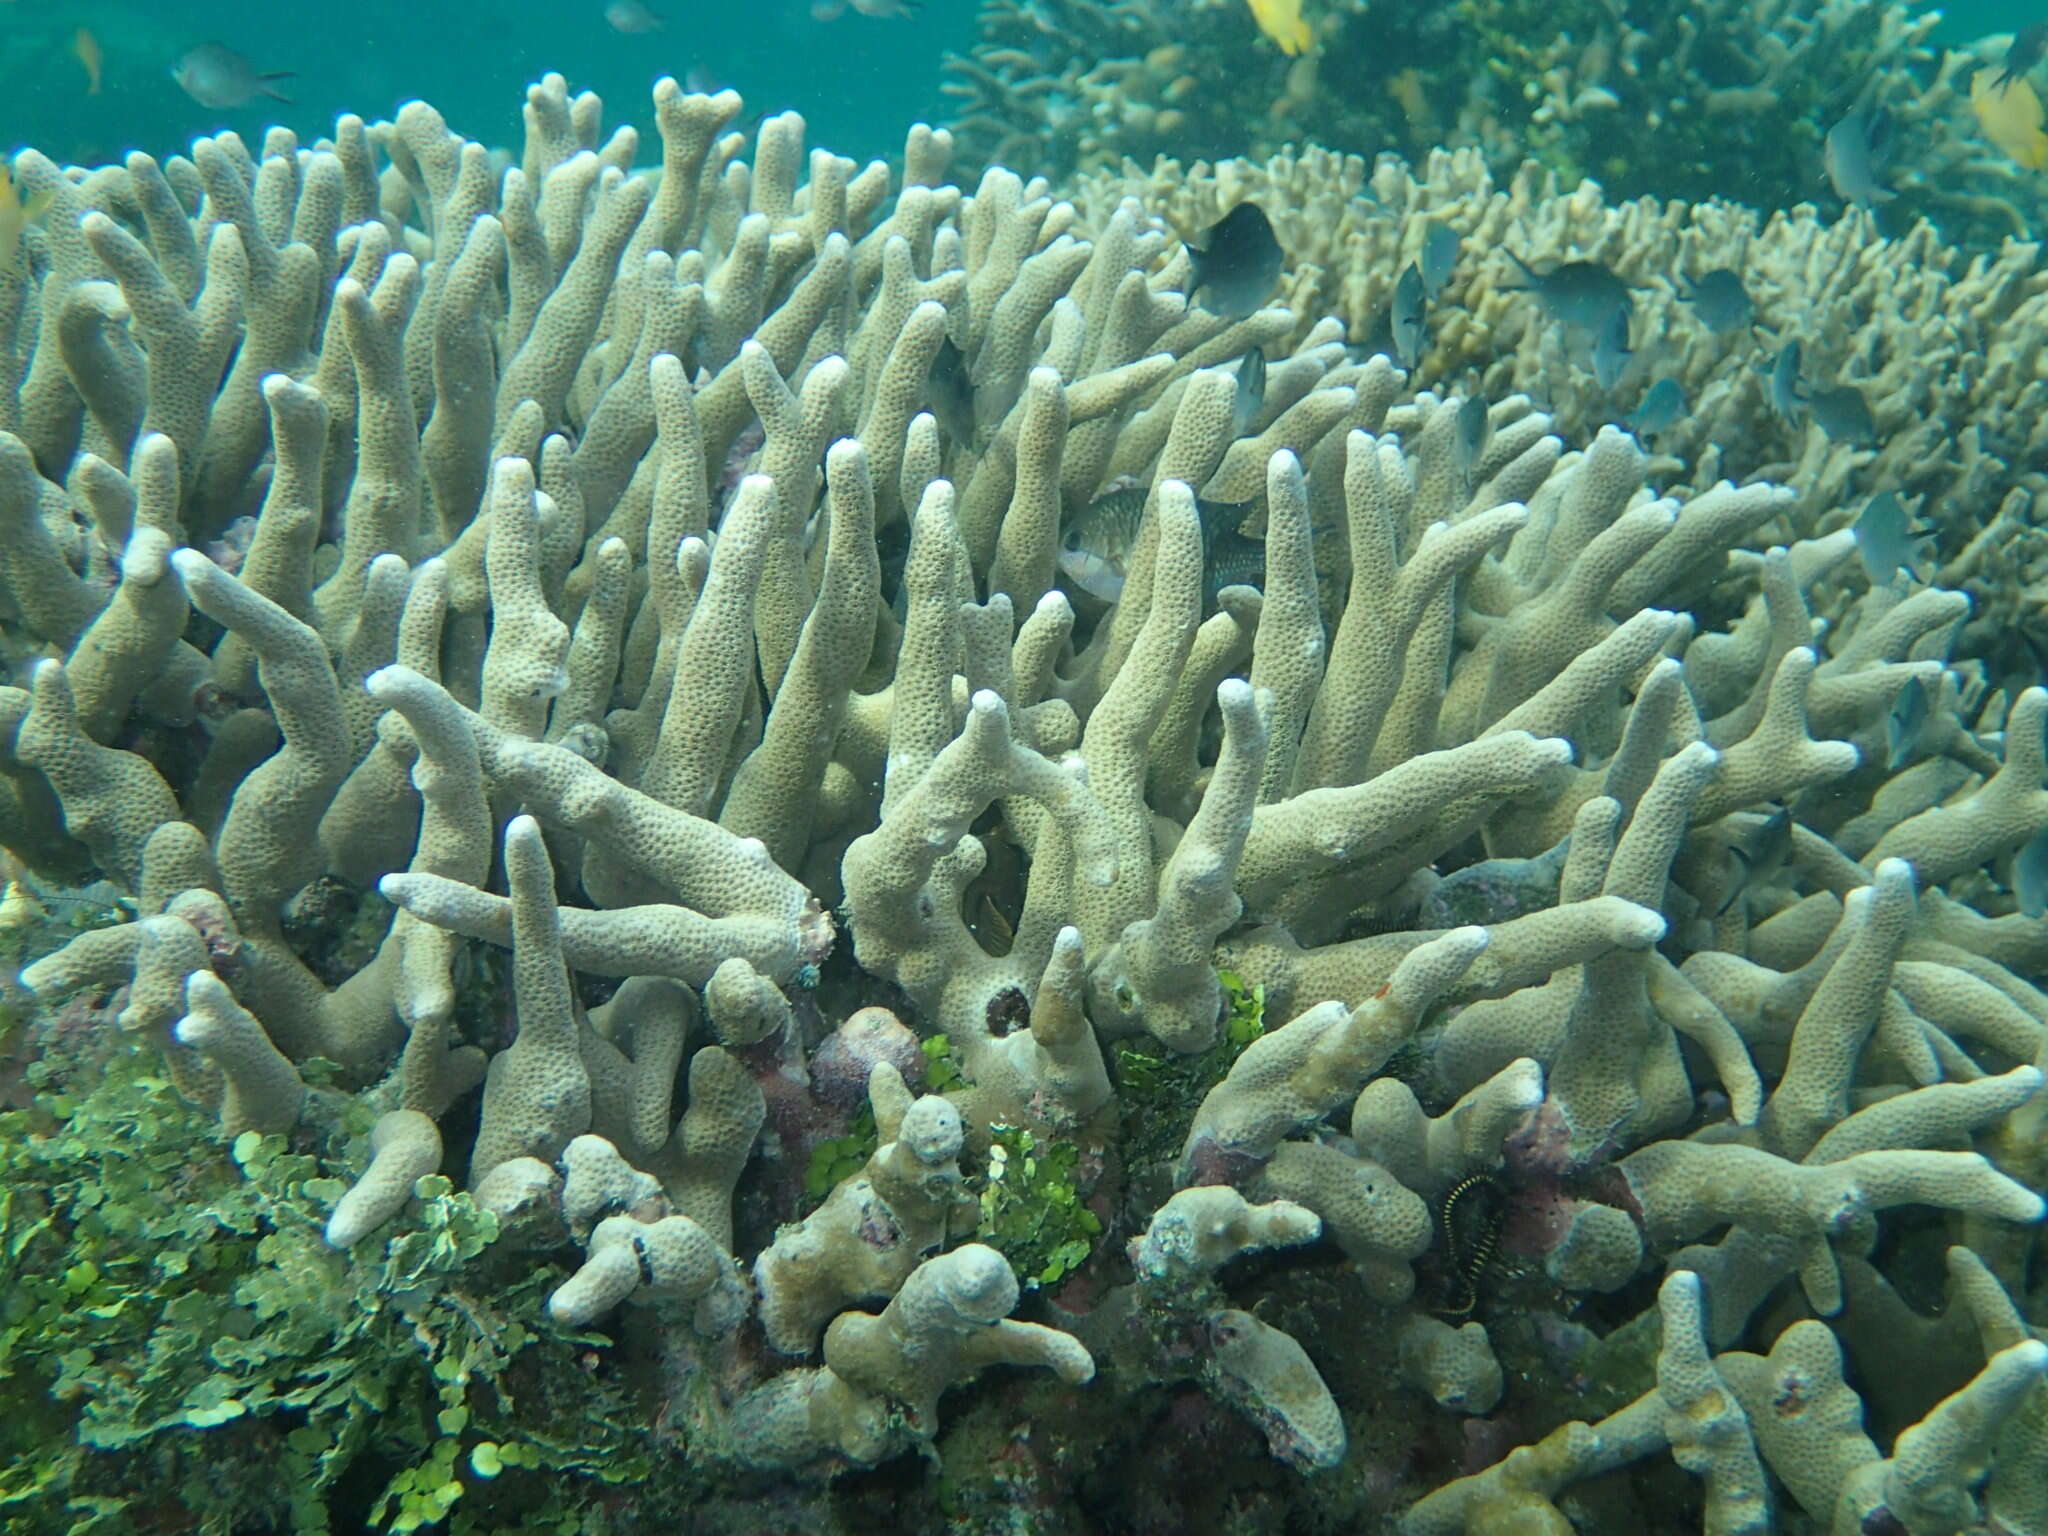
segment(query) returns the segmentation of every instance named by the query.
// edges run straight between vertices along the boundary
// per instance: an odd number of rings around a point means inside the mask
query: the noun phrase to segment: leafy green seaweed
[[[878,1131],[871,1108],[864,1106],[851,1122],[845,1135],[820,1141],[813,1146],[804,1181],[804,1192],[813,1209],[844,1180],[861,1172],[878,1146]]]
[[[979,1190],[980,1214],[978,1237],[1006,1257],[1027,1287],[1055,1285],[1086,1261],[1103,1226],[1099,1218],[1084,1205],[1074,1177],[1081,1150],[1072,1142],[1042,1140],[1027,1128],[998,1124],[991,1127],[992,1140]]]
[[[1240,1055],[1265,1032],[1265,998],[1263,984],[1248,985],[1235,972],[1218,970],[1226,1005],[1217,1040],[1202,1052],[1176,1056],[1148,1043],[1125,1042],[1118,1046],[1115,1066],[1123,1124],[1122,1147],[1134,1168],[1173,1159],[1194,1112],[1211,1087],[1222,1080]]]
[[[348,1166],[319,1156],[312,1136],[240,1135],[225,1149],[210,1116],[185,1102],[139,1053],[122,1053],[90,1089],[70,1088],[43,1062],[28,1069],[35,1100],[0,1117],[0,1528],[25,1536],[151,1531],[491,1530],[565,1533],[586,1530],[597,1484],[630,1480],[648,1468],[647,1436],[617,1390],[576,1364],[589,1339],[546,1322],[540,1300],[559,1272],[491,1254],[498,1222],[438,1174],[421,1179],[399,1234],[378,1233],[347,1254],[328,1248],[321,1233]],[[336,1147],[367,1132],[370,1110],[353,1105],[333,1129]]]

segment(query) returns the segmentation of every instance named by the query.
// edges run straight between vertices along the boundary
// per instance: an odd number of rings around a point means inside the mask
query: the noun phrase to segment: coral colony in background
[[[1474,149],[1503,177],[1530,156],[1570,187],[1591,176],[1615,196],[1702,199],[1724,195],[1772,211],[1825,197],[1824,140],[1832,125],[1853,114],[1885,113],[1892,121],[1890,172],[1908,216],[1926,215],[1954,235],[2038,232],[2048,205],[2038,185],[2015,181],[1988,136],[2022,164],[2039,170],[2040,104],[2023,65],[2009,83],[1992,67],[1995,100],[1972,87],[1979,73],[2011,57],[2001,38],[1951,50],[1932,43],[1938,11],[1879,0],[1642,0],[1624,7],[1599,0],[1457,0],[1429,6],[1371,6],[1364,0],[1327,0],[1304,22],[1270,15],[1289,0],[1224,0],[983,0],[969,53],[946,61],[962,158],[1051,175],[1180,157],[1264,154],[1299,139],[1371,156],[1392,148],[1418,157],[1438,145]],[[2002,120],[1998,131],[1971,121],[1973,106]],[[1253,18],[1274,46],[1253,42]]]
[[[1605,200],[1534,165],[1498,181],[1477,149],[1369,168],[1334,153],[1031,181],[996,165],[955,186],[950,133],[913,129],[898,171],[808,148],[794,113],[734,133],[740,99],[655,88],[657,152],[552,76],[529,93],[524,151],[505,172],[422,103],[306,147],[283,131],[82,171],[16,158],[0,295],[0,590],[14,687],[0,689],[1,938],[14,956],[0,1191],[0,1520],[10,1531],[757,1530],[2048,1533],[2048,1361],[2037,1240],[2048,1176],[2048,796],[2038,663],[2044,285],[2025,246],[1962,262],[1929,225]],[[1893,13],[1811,22],[1867,51],[1916,46]]]

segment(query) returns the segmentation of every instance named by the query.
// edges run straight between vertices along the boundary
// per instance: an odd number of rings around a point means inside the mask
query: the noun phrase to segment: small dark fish
[[[1916,581],[1924,579],[1916,565],[1921,555],[1920,545],[1935,532],[1931,524],[1913,524],[1900,498],[1889,489],[1872,496],[1853,526],[1858,555],[1873,586],[1888,586],[1902,568]]]
[[[1493,434],[1489,408],[1483,397],[1475,395],[1465,399],[1459,407],[1456,422],[1455,457],[1462,479],[1469,486]]]
[[[1390,326],[1398,358],[1404,369],[1413,369],[1421,356],[1425,341],[1425,294],[1424,281],[1416,265],[1411,263],[1402,272],[1395,287],[1390,312]]]
[[[1502,248],[1527,279],[1526,283],[1501,285],[1508,291],[1524,291],[1533,294],[1552,317],[1573,328],[1597,336],[1616,308],[1630,303],[1629,287],[1610,269],[1602,263],[1579,260],[1563,262],[1546,272],[1538,273],[1524,259]]]
[[[1264,542],[1226,528],[1215,532],[1209,539],[1204,568],[1204,614],[1215,610],[1218,595],[1224,587],[1235,585],[1264,586]]]
[[[1992,88],[2001,92],[2018,80],[2029,74],[2048,52],[2048,23],[2036,22],[2023,27],[2017,32],[2004,60],[2001,72],[1993,81]]]
[[[247,57],[217,42],[207,42],[188,51],[178,59],[170,72],[180,87],[201,106],[217,109],[239,108],[260,95],[291,105],[293,100],[276,87],[278,82],[291,78],[294,71],[259,72]]]
[[[1888,771],[1896,771],[1912,757],[1928,722],[1930,712],[1929,689],[1921,677],[1915,674],[1896,693],[1887,714],[1886,726]]]
[[[1701,322],[1711,333],[1721,334],[1748,326],[1754,313],[1754,304],[1739,274],[1730,268],[1717,268],[1692,281],[1683,298],[1694,310]]]
[[[928,371],[928,400],[934,415],[949,438],[956,444],[970,447],[975,441],[975,399],[968,362],[963,354],[949,337],[942,340]]]
[[[1654,437],[1676,424],[1686,414],[1687,404],[1683,388],[1674,378],[1666,377],[1655,382],[1645,393],[1626,423],[1629,430],[1639,439]]]
[[[1236,372],[1236,387],[1233,399],[1231,433],[1233,439],[1247,435],[1263,408],[1266,390],[1267,364],[1263,348],[1255,348],[1245,354]]]
[[[1734,871],[1728,895],[1715,916],[1723,915],[1752,887],[1784,866],[1792,846],[1792,819],[1788,808],[1780,807],[1775,813],[1744,830],[1727,845]]]
[[[1227,319],[1239,319],[1254,313],[1273,291],[1283,268],[1284,254],[1268,217],[1257,203],[1242,201],[1206,232],[1198,249],[1189,242],[1192,277],[1186,296],[1191,303],[1206,290],[1206,309]]]
[[[1824,167],[1834,191],[1847,204],[1873,212],[1876,204],[1891,200],[1896,194],[1878,183],[1877,177],[1890,144],[1890,115],[1879,107],[1867,113],[1852,111],[1827,132],[1824,148]]]
[[[2048,914],[2048,832],[2042,832],[2028,842],[2013,859],[2011,885],[2019,911],[2028,918],[2037,919]]]
[[[1862,392],[1854,386],[1845,384],[1809,393],[1806,400],[1807,409],[1813,420],[1829,438],[1860,445],[1874,444],[1876,437],[1875,422]]]
[[[1015,942],[1015,924],[997,903],[993,893],[984,889],[980,894],[980,905],[976,919],[969,924],[978,937],[992,936],[1004,954]]]
[[[1427,223],[1417,264],[1427,299],[1434,301],[1454,272],[1460,250],[1460,239],[1456,232],[1440,220],[1431,218]]]
[[[1787,421],[1797,423],[1805,413],[1805,401],[1800,379],[1801,345],[1797,340],[1790,340],[1780,349],[1769,371],[1768,389],[1771,405],[1778,415]]]
[[[1362,343],[1346,350],[1354,362],[1364,362],[1375,356],[1383,356],[1395,363],[1399,362],[1398,351],[1392,334],[1390,305],[1389,310],[1380,316],[1370,337]]]
[[[1599,331],[1592,354],[1592,363],[1596,379],[1602,389],[1612,392],[1625,372],[1633,355],[1630,343],[1631,306],[1625,302],[1614,310]]]

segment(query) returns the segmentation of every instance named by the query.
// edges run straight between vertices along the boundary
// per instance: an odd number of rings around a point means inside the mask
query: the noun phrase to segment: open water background
[[[938,88],[942,53],[967,48],[973,33],[973,0],[933,0],[915,21],[874,19],[849,12],[826,24],[811,19],[807,0],[651,0],[668,25],[657,34],[624,37],[606,25],[600,0],[53,0],[0,0],[0,148],[32,144],[62,162],[100,163],[136,147],[159,153],[180,149],[196,135],[228,126],[247,134],[281,121],[308,139],[326,132],[342,110],[374,120],[414,97],[433,102],[459,132],[493,145],[517,146],[524,86],[549,69],[601,94],[611,120],[648,124],[647,90],[659,76],[701,69],[747,98],[748,113],[796,107],[810,122],[810,141],[859,158],[898,153],[908,124],[944,115]],[[208,110],[189,99],[171,78],[172,63],[191,46],[219,40],[249,57],[259,69],[297,71],[284,88],[297,105],[260,101],[233,111]],[[103,93],[90,97],[72,46],[81,25],[98,38],[104,58]]]
[[[605,97],[611,119],[647,123],[646,95],[653,79],[697,70],[742,92],[751,113],[795,107],[809,120],[811,142],[861,159],[898,153],[908,123],[947,116],[947,100],[939,92],[941,58],[972,42],[975,0],[929,0],[916,20],[880,20],[848,12],[826,24],[811,18],[808,0],[649,0],[668,22],[662,33],[625,37],[607,26],[600,0],[0,0],[0,149],[34,145],[64,163],[101,163],[137,147],[160,155],[181,149],[199,134],[230,126],[252,137],[270,122],[285,122],[308,140],[328,131],[337,112],[352,111],[374,121],[415,96],[436,104],[460,133],[494,145],[517,146],[523,87],[552,69]],[[295,106],[262,100],[229,112],[204,108],[186,97],[171,78],[171,65],[188,47],[217,40],[247,55],[259,69],[296,71],[287,88]],[[2031,0],[1968,0],[1947,10],[1939,37],[1958,42],[2013,29],[2044,14]],[[104,55],[104,90],[91,97],[73,49],[79,27],[91,29]],[[1731,167],[1729,195],[1740,198],[1739,168]]]

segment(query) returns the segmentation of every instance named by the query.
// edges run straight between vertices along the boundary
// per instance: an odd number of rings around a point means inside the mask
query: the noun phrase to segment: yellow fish
[[[1308,52],[1313,42],[1312,30],[1300,14],[1300,0],[1247,0],[1248,6],[1259,28],[1289,57]]]
[[[2038,94],[2024,77],[2014,77],[2002,88],[1992,83],[1997,71],[1989,66],[1976,72],[1971,81],[1971,105],[1986,137],[2022,167],[2035,170],[2048,169],[2048,133],[2043,133],[2044,109]]]
[[[49,189],[32,195],[24,203],[14,182],[10,165],[0,160],[0,272],[13,271],[23,232],[28,224],[41,217],[54,197],[54,191]]]
[[[1419,137],[1426,137],[1434,132],[1434,113],[1418,70],[1410,66],[1387,80],[1387,90],[1402,112],[1411,130]]]
[[[98,95],[102,93],[103,53],[97,38],[89,28],[81,26],[74,33],[73,52],[87,76],[87,95]]]

